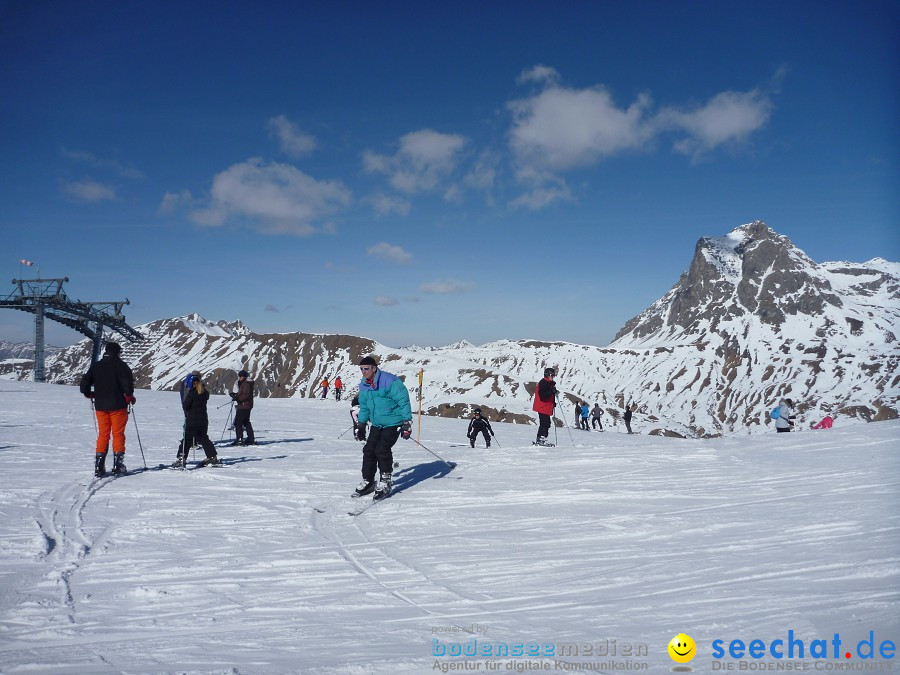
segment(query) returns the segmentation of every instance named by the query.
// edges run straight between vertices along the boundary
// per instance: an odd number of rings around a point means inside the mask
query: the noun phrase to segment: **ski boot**
[[[554,447],[554,445],[548,442],[547,437],[537,437],[537,438],[533,445],[545,447]]]
[[[107,452],[101,453],[95,453],[95,477],[102,477],[106,476],[105,463]]]
[[[201,466],[212,466],[221,464],[220,460],[218,459],[217,455],[208,456],[202,461]]]
[[[127,473],[127,469],[123,459],[125,454],[123,450],[122,452],[114,452],[114,463],[112,473],[119,475],[123,475]]]
[[[475,441],[471,439],[470,440],[470,447],[473,448],[475,447]]]
[[[373,500],[380,500],[385,498],[390,495],[392,488],[392,474],[381,474],[373,496]]]
[[[372,492],[375,488],[375,481],[363,479],[360,483],[356,488],[354,492],[351,496],[354,497],[360,497],[368,494]]]

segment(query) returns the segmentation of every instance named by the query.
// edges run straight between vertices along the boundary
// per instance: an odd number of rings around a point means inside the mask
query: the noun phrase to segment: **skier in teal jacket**
[[[400,437],[410,438],[412,414],[409,394],[402,380],[393,374],[378,369],[374,357],[368,356],[361,359],[359,364],[363,378],[359,387],[359,424],[371,423],[371,429],[363,449],[362,482],[357,486],[354,496],[361,496],[374,491],[374,499],[381,499],[389,495],[392,487],[393,447]],[[376,467],[381,475],[376,486],[375,479]]]

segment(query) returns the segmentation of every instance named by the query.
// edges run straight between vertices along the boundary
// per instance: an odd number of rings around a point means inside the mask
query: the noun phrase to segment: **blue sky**
[[[621,326],[667,291],[689,264],[697,240],[761,218],[817,260],[900,259],[897,186],[900,6],[897,2],[315,2],[64,2],[0,0],[0,271],[17,278],[21,257],[35,262],[43,277],[69,277],[68,295],[85,301],[131,299],[125,313],[131,324],[197,312],[211,319],[241,319],[257,332],[306,331],[363,335],[393,346],[516,338],[557,339],[605,346]],[[31,340],[31,315],[0,311],[0,339]],[[47,341],[67,345],[81,336],[52,324]]]

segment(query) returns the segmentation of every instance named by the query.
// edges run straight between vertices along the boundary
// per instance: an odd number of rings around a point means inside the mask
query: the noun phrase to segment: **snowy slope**
[[[683,631],[698,643],[695,672],[711,672],[713,639],[785,639],[790,629],[806,641],[839,633],[848,644],[875,631],[879,639],[899,639],[900,521],[898,506],[900,421],[891,421],[820,432],[694,440],[559,430],[557,449],[531,447],[534,427],[495,423],[500,447],[468,449],[463,420],[426,418],[420,441],[458,466],[451,472],[409,440],[398,445],[397,495],[352,519],[348,494],[359,478],[360,444],[339,435],[349,426],[348,404],[300,398],[259,399],[252,418],[262,446],[220,449],[226,467],[186,471],[156,470],[116,479],[91,480],[94,428],[88,403],[74,387],[2,381],[0,415],[0,668],[3,673],[198,672],[235,673],[425,673],[467,660],[433,655],[435,644],[499,646],[520,643],[618,645],[645,647],[648,655],[632,660],[654,673],[668,672],[667,641]],[[172,460],[182,423],[175,393],[139,391],[135,416],[127,427],[129,468],[142,466],[135,432],[139,429],[148,466]],[[609,658],[495,659],[501,672],[522,672],[526,663],[544,663],[560,672],[622,672],[613,665],[568,668],[565,663],[609,662]],[[226,422],[225,396],[210,399],[211,436],[218,441]],[[486,673],[488,658],[467,659]]]

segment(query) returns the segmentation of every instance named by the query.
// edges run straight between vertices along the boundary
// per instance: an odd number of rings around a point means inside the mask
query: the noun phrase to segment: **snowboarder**
[[[410,438],[412,417],[409,393],[402,380],[393,374],[378,369],[374,357],[366,356],[359,361],[362,377],[359,388],[359,424],[372,423],[363,451],[362,482],[356,487],[355,496],[361,496],[374,491],[373,498],[377,500],[387,497],[392,490],[393,447],[400,437]],[[380,475],[377,486],[374,479],[377,467]]]
[[[241,369],[238,373],[238,391],[230,393],[237,406],[234,417],[235,440],[231,445],[255,445],[255,435],[250,421],[250,417],[253,406],[254,388],[254,381],[248,380],[249,372]],[[246,442],[243,438],[245,428],[247,436]]]
[[[535,443],[537,445],[549,445],[547,440],[558,392],[554,381],[555,375],[555,370],[549,367],[544,369],[544,377],[536,384],[533,410],[537,412],[539,417],[539,427]]]
[[[328,394],[329,382],[326,376],[321,383],[322,392],[321,395],[321,399],[326,399]]]
[[[353,424],[354,438],[359,441],[366,441],[366,424],[360,424],[358,420],[360,405],[358,396],[354,396],[351,402],[351,409],[350,413]]]
[[[626,407],[624,415],[624,421],[626,428],[628,434],[633,434],[630,422],[631,422],[633,410],[636,410],[636,406],[637,405],[633,406],[629,403]]]
[[[334,382],[334,386],[336,402],[341,400],[343,384],[341,379],[339,375]]]
[[[778,407],[778,415],[775,420],[776,429],[778,433],[791,432],[794,425],[795,414],[792,399],[780,399]]]
[[[478,434],[481,433],[485,440],[487,449],[491,447],[491,437],[494,433],[488,420],[482,416],[482,412],[480,408],[476,408],[474,411],[468,427],[467,436],[469,438],[471,447],[474,448]]]
[[[192,385],[185,397],[183,404],[183,409],[185,417],[185,426],[184,437],[178,451],[174,467],[185,467],[189,450],[196,443],[201,445],[206,455],[203,465],[213,465],[220,464],[215,447],[208,436],[208,423],[207,404],[210,394],[199,377],[192,377]]]
[[[833,422],[836,417],[836,414],[829,414],[824,417],[819,423],[812,426],[812,429],[831,429],[833,425]]]
[[[95,449],[95,477],[106,476],[105,463],[111,435],[114,455],[113,474],[124,474],[127,470],[124,462],[125,448],[125,429],[128,418],[128,406],[135,404],[133,374],[128,365],[120,359],[121,346],[114,342],[109,342],[105,345],[103,358],[92,364],[80,381],[80,390],[83,395],[92,400],[97,420],[98,434]]]
[[[595,428],[599,426],[600,431],[603,432],[603,428],[601,420],[601,416],[603,415],[603,411],[598,402],[591,411],[591,427]]]
[[[587,402],[583,402],[581,408],[581,429],[588,431],[590,430],[588,422],[589,417],[590,413],[590,409]]]

